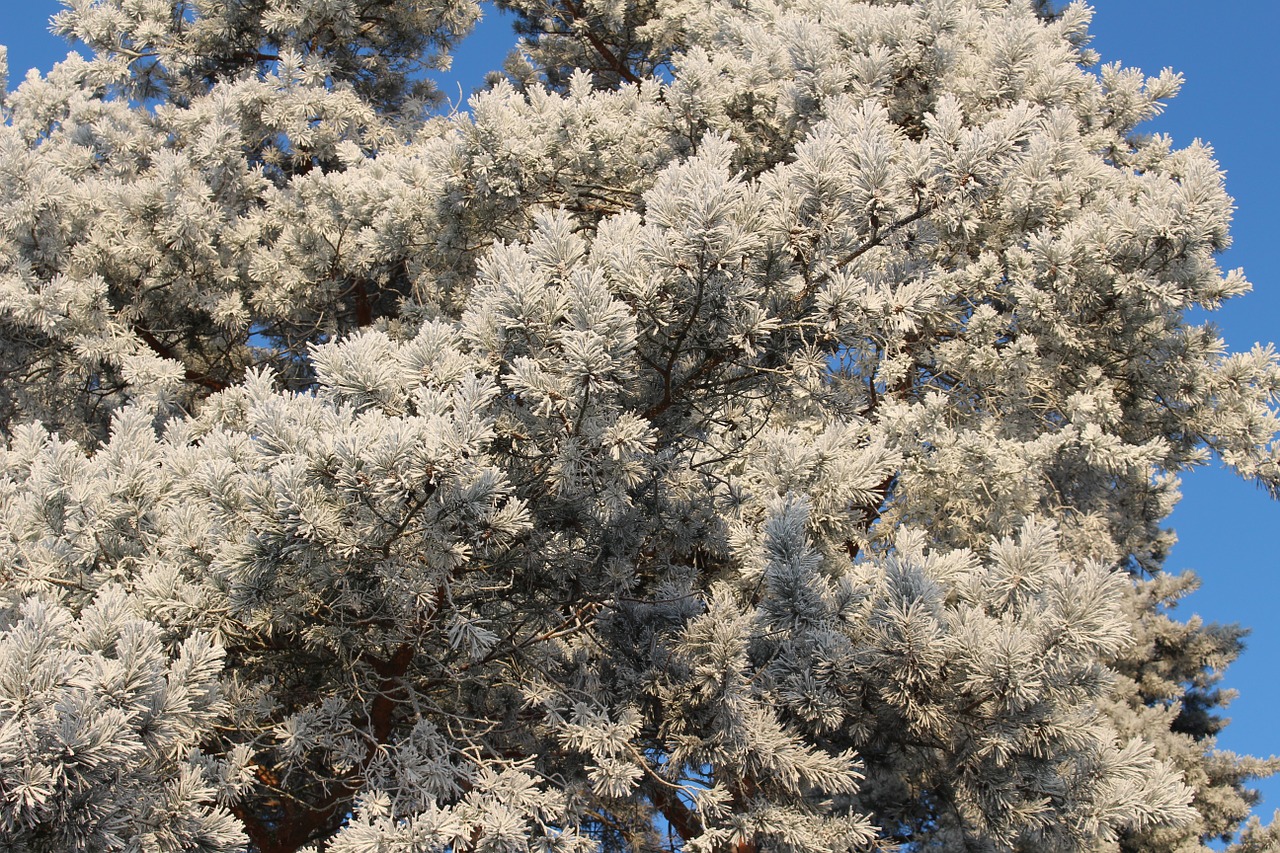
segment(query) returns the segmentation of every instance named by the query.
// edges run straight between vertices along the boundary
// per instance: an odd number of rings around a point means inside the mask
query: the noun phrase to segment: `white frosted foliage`
[[[791,0],[775,3],[508,0],[523,41],[466,110],[438,116],[423,70],[439,68],[480,11],[470,3],[315,0],[228,3],[73,0],[54,23],[85,50],[4,94],[0,143],[0,842],[3,850],[415,853],[426,851],[1042,851],[1192,853],[1239,832],[1238,853],[1267,850],[1277,830],[1247,820],[1254,780],[1278,763],[1216,749],[1228,695],[1214,684],[1241,647],[1241,629],[1179,619],[1174,606],[1198,581],[1163,573],[1180,473],[1215,459],[1279,492],[1280,362],[1271,346],[1229,354],[1212,327],[1188,319],[1250,289],[1243,272],[1220,270],[1232,205],[1209,147],[1135,132],[1176,93],[1182,78],[1100,64],[1088,45],[1089,8],[1007,0]]]

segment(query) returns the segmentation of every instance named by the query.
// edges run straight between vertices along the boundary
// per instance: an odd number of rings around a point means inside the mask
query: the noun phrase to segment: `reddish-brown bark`
[[[394,726],[396,709],[403,696],[404,689],[401,680],[407,673],[414,656],[414,647],[406,643],[397,647],[390,657],[385,659],[370,655],[362,657],[378,677],[374,698],[369,706],[365,723],[374,740],[359,768],[352,772],[348,780],[340,781],[329,787],[320,803],[311,804],[283,795],[277,801],[269,803],[275,807],[269,812],[252,808],[250,804],[241,804],[232,809],[258,853],[292,853],[335,829],[340,816],[347,808],[369,763],[375,755],[379,746],[387,742]]]

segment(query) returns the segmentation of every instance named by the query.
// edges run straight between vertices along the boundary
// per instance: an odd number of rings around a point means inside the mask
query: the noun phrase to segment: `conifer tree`
[[[1217,457],[1245,477],[1280,490],[1280,362],[1269,347],[1236,354],[1188,314],[1249,290],[1242,272],[1220,270],[1232,206],[1209,148],[1134,131],[1178,91],[1179,77],[1099,64],[1088,44],[1089,8],[1015,0],[509,1],[525,36],[500,77],[456,114],[437,116],[421,70],[442,65],[479,10],[462,0],[69,0],[54,26],[86,49],[4,94],[0,162],[0,849],[19,851],[706,851],[1202,851],[1242,830],[1238,853],[1271,849],[1277,830],[1248,819],[1251,781],[1279,765],[1215,749],[1227,697],[1214,684],[1241,647],[1240,629],[1180,620],[1173,608],[1197,580],[1163,573],[1180,473]]]

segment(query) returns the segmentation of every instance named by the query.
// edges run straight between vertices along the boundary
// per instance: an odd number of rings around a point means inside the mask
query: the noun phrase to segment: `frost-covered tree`
[[[1232,207],[1209,149],[1134,132],[1178,89],[1179,78],[1096,64],[1085,7],[1007,0],[703,2],[511,0],[526,39],[467,112],[433,118],[421,69],[441,65],[478,10],[454,0],[71,0],[54,25],[89,49],[4,95],[0,175],[0,849],[393,853],[432,851],[1199,851],[1241,829],[1254,799],[1246,784],[1277,764],[1215,749],[1225,696],[1215,679],[1240,649],[1240,630],[1179,620],[1172,607],[1197,581],[1162,573],[1179,473],[1217,457],[1246,477],[1280,490],[1280,363],[1269,348],[1235,355],[1187,314],[1248,290],[1243,274],[1218,269]],[[1254,822],[1239,842],[1240,853],[1268,850],[1277,833]]]

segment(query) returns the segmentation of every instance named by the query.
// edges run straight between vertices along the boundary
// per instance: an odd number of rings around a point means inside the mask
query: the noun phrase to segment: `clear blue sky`
[[[1150,129],[1171,134],[1178,146],[1200,138],[1213,144],[1238,207],[1233,233],[1236,242],[1223,261],[1225,267],[1243,266],[1256,291],[1230,304],[1213,317],[1233,350],[1280,338],[1280,165],[1274,152],[1280,140],[1279,48],[1280,5],[1264,0],[1229,0],[1212,4],[1187,0],[1095,0],[1094,45],[1106,62],[1118,60],[1152,74],[1169,65],[1187,77],[1183,91]],[[1232,723],[1218,740],[1221,748],[1262,755],[1280,754],[1280,728],[1276,724],[1280,700],[1280,562],[1272,536],[1280,527],[1280,507],[1258,489],[1221,470],[1206,469],[1184,477],[1184,498],[1171,520],[1181,539],[1166,567],[1173,571],[1192,568],[1203,578],[1203,588],[1181,608],[1184,614],[1197,613],[1207,621],[1239,622],[1253,629],[1245,653],[1228,673],[1224,684],[1241,692],[1231,709]],[[59,7],[56,0],[0,0],[0,43],[9,45],[10,85],[18,83],[29,66],[47,70],[66,48],[47,33],[46,20]],[[453,70],[468,93],[501,58],[515,39],[499,20],[490,20],[460,50]],[[1260,783],[1265,800],[1258,810],[1266,820],[1280,805],[1280,778]],[[457,93],[456,84],[445,84],[446,93]]]
[[[1275,154],[1280,100],[1273,82],[1280,77],[1280,54],[1274,41],[1280,29],[1280,7],[1268,0],[1230,0],[1209,4],[1187,0],[1095,0],[1094,45],[1105,61],[1118,60],[1152,74],[1167,66],[1185,74],[1185,87],[1150,129],[1170,134],[1179,146],[1200,138],[1210,143],[1227,175],[1227,187],[1237,204],[1232,247],[1223,260],[1224,268],[1243,267],[1255,290],[1211,316],[1234,351],[1280,338],[1280,175]],[[1205,468],[1183,477],[1183,500],[1171,518],[1180,540],[1167,564],[1168,570],[1194,569],[1204,585],[1182,608],[1209,621],[1238,622],[1253,629],[1244,654],[1228,671],[1224,683],[1241,693],[1228,712],[1233,720],[1219,738],[1220,748],[1263,755],[1280,754],[1280,612],[1280,548],[1275,544],[1280,527],[1280,507],[1257,488],[1218,468]],[[1268,821],[1273,810],[1280,809],[1280,778],[1259,783],[1264,799],[1257,811]]]

